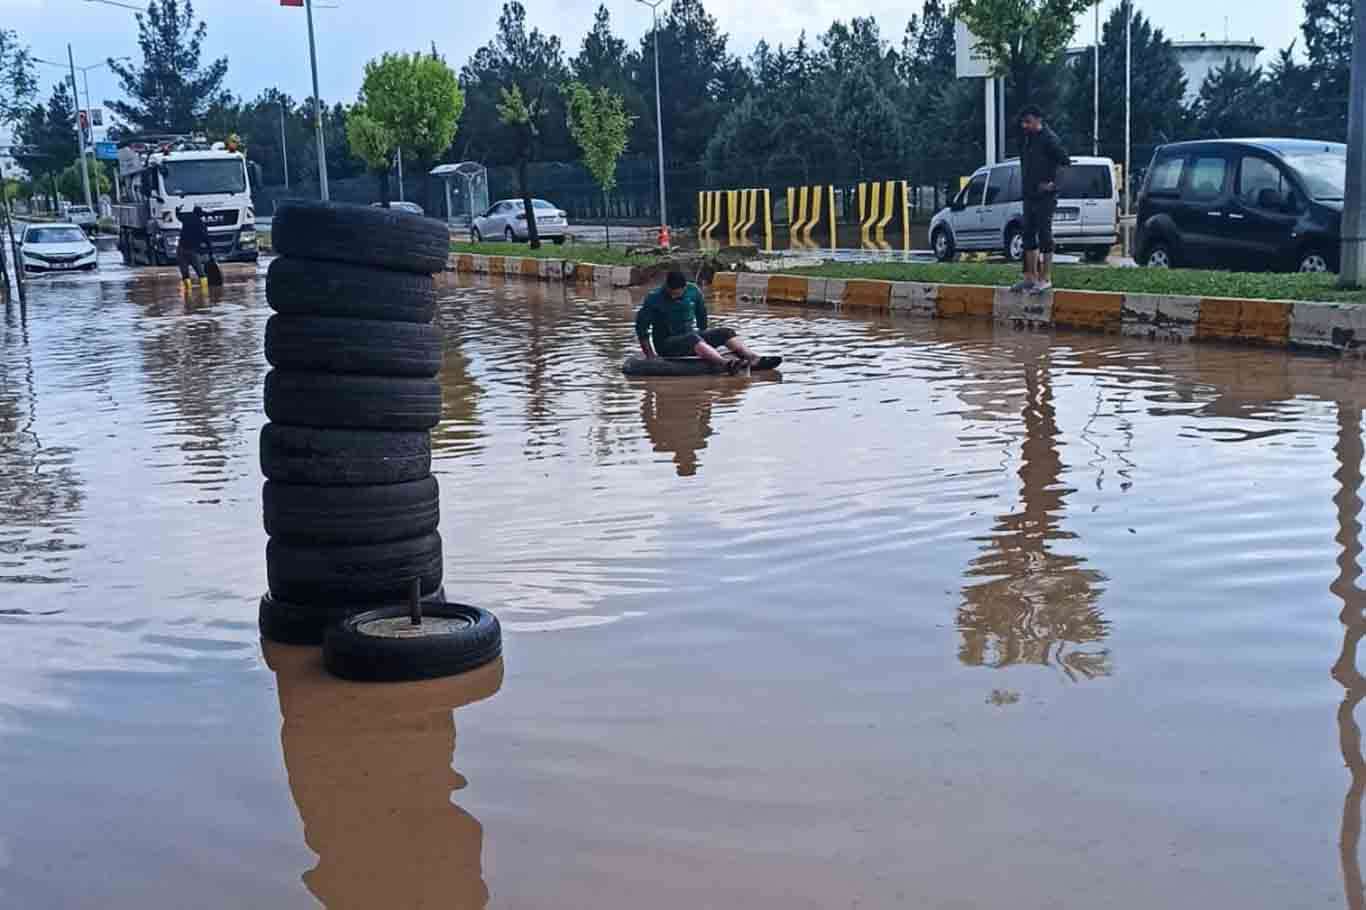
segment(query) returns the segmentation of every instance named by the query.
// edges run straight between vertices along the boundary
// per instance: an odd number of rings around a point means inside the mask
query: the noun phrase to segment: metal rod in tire
[[[410,619],[413,626],[420,626],[422,622],[421,591],[421,577],[414,577],[411,583],[409,601]]]

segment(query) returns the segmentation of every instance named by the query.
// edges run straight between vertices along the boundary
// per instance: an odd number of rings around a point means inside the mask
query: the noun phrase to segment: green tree
[[[540,242],[528,178],[529,163],[535,156],[541,121],[544,115],[544,95],[538,95],[528,101],[517,84],[502,89],[497,109],[502,122],[514,131],[518,137],[519,156],[517,162],[519,192],[523,202],[525,219],[528,226],[528,241],[531,248],[536,249],[540,247]]]
[[[140,131],[186,132],[196,128],[199,119],[219,96],[228,65],[226,56],[201,66],[202,45],[207,33],[205,22],[195,22],[192,0],[150,0],[146,14],[137,13],[139,43],[143,56],[142,65],[125,64],[111,58],[107,63],[119,79],[128,101],[105,101],[111,109]]]
[[[1229,138],[1264,135],[1272,130],[1268,119],[1270,107],[1268,85],[1260,68],[1249,69],[1236,62],[1230,61],[1209,74],[1201,88],[1193,110],[1194,121],[1198,136],[1202,138]]]
[[[1304,114],[1310,128],[1307,133],[1323,139],[1346,139],[1348,99],[1351,88],[1350,74],[1354,21],[1354,0],[1304,0],[1304,20],[1301,27],[1304,38],[1308,72],[1313,84],[1311,96],[1306,100]]]
[[[417,161],[424,175],[428,172],[434,159],[452,144],[464,104],[464,97],[454,72],[435,54],[386,54],[367,63],[358,102],[362,110],[358,120],[360,133],[352,133],[350,117],[347,122],[348,141],[374,171],[377,161],[371,155],[387,141],[392,142],[400,153]],[[363,136],[367,149],[356,147],[355,137]],[[388,203],[387,176],[384,182],[384,203]]]
[[[1174,48],[1161,29],[1155,29],[1139,12],[1134,12],[1131,24],[1132,50],[1131,134],[1134,144],[1148,145],[1174,140],[1183,129],[1186,81]],[[1100,136],[1103,152],[1121,161],[1125,126],[1125,10],[1118,5],[1104,25],[1100,49]],[[1093,140],[1094,58],[1088,53],[1074,64],[1066,91],[1065,108],[1070,115],[1073,140],[1089,151]]]
[[[46,106],[34,104],[17,126],[16,137],[20,147],[13,156],[35,179],[40,179],[45,191],[50,189],[55,200],[57,192],[56,178],[65,166],[79,155],[79,144],[75,133],[76,109],[67,81],[63,80],[55,84]]]
[[[57,178],[57,184],[62,196],[71,201],[84,200],[84,186],[79,158],[61,170]],[[107,170],[91,156],[87,156],[87,165],[92,197],[111,192],[112,184]]]
[[[0,29],[0,127],[15,125],[25,118],[37,92],[37,85],[33,63],[28,47],[19,43],[18,34],[12,30]]]
[[[856,160],[859,176],[880,177],[899,165],[903,151],[903,140],[898,109],[876,78],[877,66],[856,67],[840,82],[834,102],[836,134],[842,148]]]
[[[627,42],[614,34],[611,28],[610,13],[605,5],[600,5],[595,13],[594,24],[582,41],[579,54],[571,60],[569,65],[575,80],[589,87],[605,87],[624,97],[629,84],[627,73]]]
[[[1093,6],[1097,0],[957,0],[954,10],[955,15],[966,23],[978,41],[978,47],[991,61],[995,75],[1009,77],[1016,108],[1023,104],[1044,102],[1039,91],[1050,76],[1048,66],[1057,62],[1076,32],[1076,17]]]
[[[605,204],[616,185],[617,164],[627,145],[631,120],[621,96],[604,87],[594,92],[580,82],[574,82],[567,89],[569,125],[570,131],[582,151],[584,164],[602,189]],[[606,204],[604,210],[606,239],[610,244],[610,216]]]
[[[393,132],[372,116],[362,103],[357,103],[346,114],[346,125],[349,144],[352,149],[380,179],[382,204],[387,208],[390,201],[389,176],[393,166],[394,155],[398,147]]]
[[[1313,67],[1297,60],[1293,45],[1280,51],[1266,74],[1270,108],[1267,119],[1281,135],[1310,137],[1330,139],[1345,138],[1345,122],[1337,125],[1321,123],[1319,119],[1320,105],[1315,93],[1315,75]]]

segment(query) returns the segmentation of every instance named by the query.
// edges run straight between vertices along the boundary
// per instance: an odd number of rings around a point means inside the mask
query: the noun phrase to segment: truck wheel
[[[442,362],[442,336],[437,327],[412,323],[275,315],[268,320],[265,336],[265,356],[270,364],[281,369],[349,374],[428,378],[439,374]]]
[[[271,262],[267,276],[267,300],[276,313],[293,316],[317,316],[415,323],[431,323],[436,312],[436,293],[434,280],[428,275],[407,274],[368,267],[312,260],[280,257]]]
[[[262,473],[269,480],[292,484],[311,484],[321,486],[396,484],[422,479],[431,472],[431,440],[428,431],[339,430],[289,426],[269,423],[262,428],[259,444],[259,456]]]
[[[428,275],[443,271],[449,257],[450,231],[442,222],[398,210],[325,202],[284,204],[275,215],[272,238],[276,251],[282,255],[359,264]]]
[[[288,425],[325,428],[399,430],[429,430],[441,421],[442,386],[434,379],[398,378],[273,370],[266,375],[264,391],[265,410],[271,421]]]

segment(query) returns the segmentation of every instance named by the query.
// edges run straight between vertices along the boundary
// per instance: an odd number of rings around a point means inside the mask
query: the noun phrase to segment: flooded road
[[[633,348],[631,295],[448,277],[443,294],[445,420],[435,434],[449,597],[495,609],[505,625],[505,659],[467,678],[393,689],[331,681],[310,650],[261,646],[254,622],[265,579],[256,445],[263,378],[264,280],[238,269],[213,296],[114,271],[33,286],[26,313],[11,305],[0,323],[0,873],[0,906],[20,908],[274,907],[777,908],[1363,907],[1358,844],[1366,769],[1355,712],[1366,691],[1355,656],[1366,626],[1361,568],[1362,366],[1232,347],[1156,346],[1113,337],[1033,334],[987,325],[882,320],[717,303],[718,319],[787,361],[781,378],[625,380],[617,366]]]

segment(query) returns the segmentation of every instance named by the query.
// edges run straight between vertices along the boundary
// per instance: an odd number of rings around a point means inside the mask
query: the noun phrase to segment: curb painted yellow
[[[1124,305],[1124,295],[1118,293],[1058,290],[1053,293],[1052,314],[1052,324],[1059,326],[1106,332],[1120,332]]]
[[[1190,297],[1061,290],[1036,298],[1013,294],[1003,288],[755,273],[720,272],[713,277],[712,292],[782,305],[891,312],[920,318],[983,319],[1029,328],[1060,328],[1115,333],[1148,340],[1175,342],[1204,340],[1366,355],[1366,305]],[[486,274],[498,282],[508,276],[635,287],[646,272],[638,268],[598,266],[564,260],[451,253],[447,267],[456,271]]]

